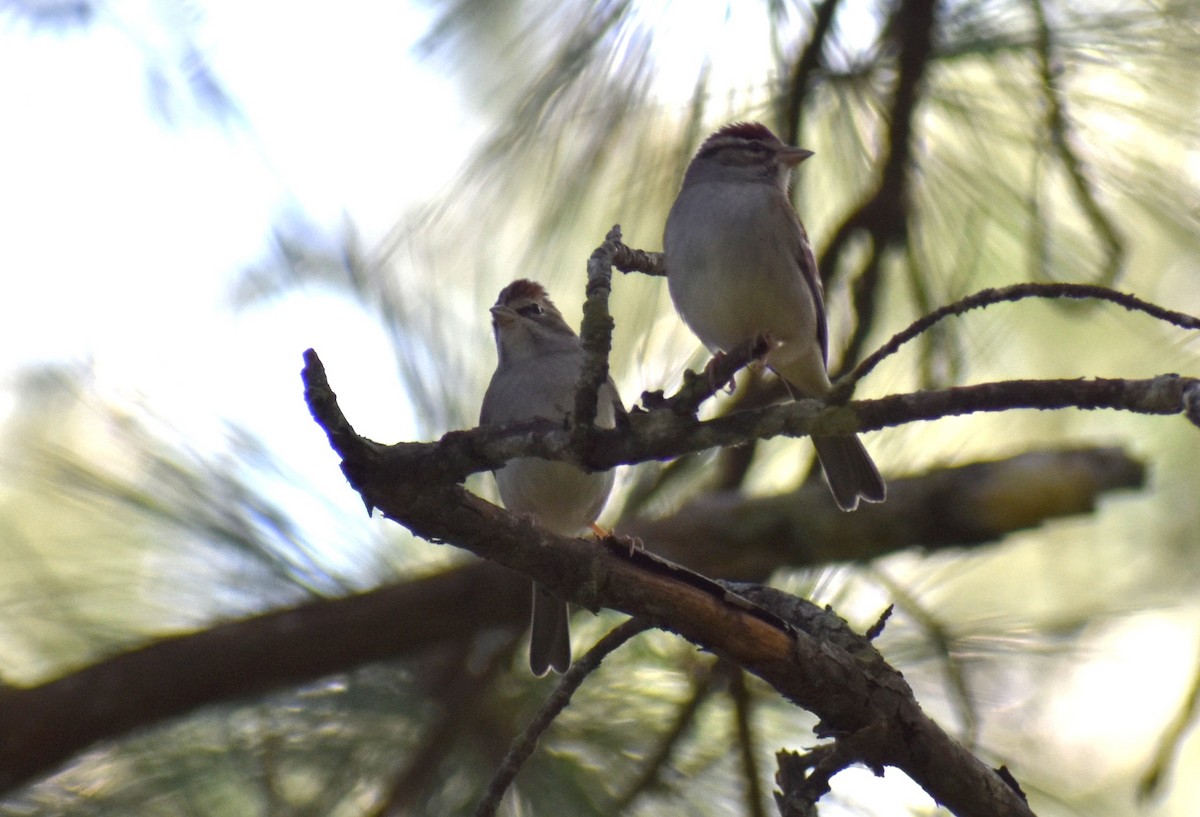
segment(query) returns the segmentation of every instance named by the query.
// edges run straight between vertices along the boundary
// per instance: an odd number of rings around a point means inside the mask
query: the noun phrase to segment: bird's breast
[[[767,185],[704,183],[682,190],[669,216],[663,240],[669,290],[676,307],[685,322],[709,349],[728,350],[748,339],[767,332],[780,343],[815,334],[816,308],[797,261],[799,234],[790,205],[776,189]]]
[[[541,526],[565,536],[577,536],[599,516],[613,486],[614,471],[587,473],[567,463],[530,458],[522,458],[511,461],[494,474],[504,506],[512,512],[534,515]]]

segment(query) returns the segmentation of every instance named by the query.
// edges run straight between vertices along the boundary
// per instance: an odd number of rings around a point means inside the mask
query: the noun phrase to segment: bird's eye
[[[516,310],[520,315],[528,317],[543,315],[544,311],[541,305],[537,302],[533,302]]]

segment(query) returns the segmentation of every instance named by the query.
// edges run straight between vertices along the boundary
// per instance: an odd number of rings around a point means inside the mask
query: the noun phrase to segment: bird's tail
[[[533,600],[530,651],[530,666],[533,673],[538,676],[545,675],[550,668],[560,673],[565,672],[570,667],[571,651],[569,629],[569,612],[567,603],[552,594],[536,582],[533,586]]]
[[[880,474],[863,445],[857,436],[839,436],[835,437],[813,437],[813,442],[830,488],[839,507],[846,512],[857,509],[860,499],[875,503],[884,501],[886,497],[886,486]]]

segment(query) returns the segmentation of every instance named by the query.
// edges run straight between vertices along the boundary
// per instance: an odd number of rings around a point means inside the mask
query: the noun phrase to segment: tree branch
[[[902,769],[937,800],[959,815],[1031,815],[1022,796],[997,774],[956,743],[922,713],[905,681],[864,640],[854,649],[799,629],[793,616],[787,621],[715,582],[641,551],[610,541],[608,546],[557,536],[472,495],[457,484],[439,484],[415,474],[401,480],[370,441],[348,441],[339,431],[349,427],[332,399],[318,399],[311,406],[316,418],[338,444],[344,470],[368,503],[430,542],[449,542],[543,582],[558,595],[593,610],[604,607],[622,611],[658,628],[674,632],[761,677],[783,696],[821,717],[820,734],[850,742],[858,760],[876,769],[888,765]],[[306,376],[310,393],[317,397],[316,356],[309,352]]]
[[[566,707],[574,693],[588,676],[598,668],[603,659],[630,639],[647,629],[649,625],[631,618],[600,639],[586,654],[572,664],[550,697],[520,735],[515,739],[475,810],[475,817],[493,817],[502,798],[526,760],[531,756],[540,737]]]
[[[1017,380],[898,395],[831,406],[810,398],[702,421],[661,409],[630,413],[627,427],[593,431],[593,443],[583,455],[575,449],[569,432],[546,420],[505,427],[486,427],[447,433],[438,442],[383,445],[355,436],[338,407],[319,358],[313,350],[306,351],[304,375],[311,413],[326,431],[333,449],[343,456],[342,470],[360,491],[368,508],[378,507],[359,473],[378,472],[394,484],[420,488],[455,485],[471,474],[498,468],[520,455],[567,461],[596,472],[620,465],[673,458],[703,450],[781,436],[845,435],[956,415],[1024,409],[1113,409],[1148,414],[1183,414],[1200,426],[1200,381],[1171,374],[1143,380],[1098,379],[1088,380]]]
[[[1029,452],[1002,460],[973,463],[913,477],[889,478],[889,501],[848,514],[837,509],[823,484],[806,483],[796,490],[772,496],[747,496],[738,491],[706,492],[664,518],[629,518],[617,524],[616,532],[643,540],[658,554],[706,574],[745,581],[764,581],[779,568],[799,568],[831,563],[864,562],[913,547],[929,550],[975,547],[1056,518],[1090,512],[1105,492],[1142,487],[1146,468],[1117,448],[1086,448],[1069,450]]]
[[[1166,309],[1127,293],[1118,292],[1098,285],[1061,283],[1022,283],[1001,288],[990,288],[979,291],[935,310],[915,321],[908,327],[895,335],[883,346],[860,362],[850,374],[838,381],[832,401],[848,398],[855,384],[901,347],[947,317],[1005,302],[1013,302],[1029,298],[1080,300],[1087,299],[1104,300],[1121,306],[1127,310],[1141,312],[1161,321],[1186,330],[1200,330],[1200,318],[1189,314]]]
[[[840,0],[822,0],[815,8],[813,23],[808,42],[794,65],[785,88],[780,119],[783,126],[783,142],[798,146],[803,129],[802,119],[805,98],[812,83],[812,78],[820,63],[823,52]]]
[[[345,599],[323,599],[149,644],[40,685],[0,692],[0,791],[9,790],[47,772],[93,743],[210,705],[292,686],[368,663],[419,654],[432,649],[467,650],[481,633],[498,627],[523,628],[528,620],[528,579],[483,560]],[[1022,455],[1006,461],[976,464],[916,478],[892,480],[889,502],[849,516],[833,509],[823,486],[809,486],[790,494],[763,498],[721,494],[699,499],[665,520],[622,523],[617,531],[641,536],[661,554],[701,571],[738,579],[761,580],[781,566],[873,557],[909,547],[969,546],[970,541],[994,541],[1009,531],[1055,515],[1088,511],[1101,491],[1141,484],[1143,466],[1116,451],[1100,449]],[[1012,503],[999,514],[977,514],[979,497],[1000,487]],[[957,509],[928,523],[927,507]],[[979,525],[981,518],[1002,522],[1002,526]],[[653,775],[656,762],[650,762],[646,774]]]
[[[1030,0],[1036,27],[1035,49],[1046,108],[1046,126],[1053,152],[1058,158],[1066,172],[1077,203],[1104,246],[1105,259],[1101,280],[1108,284],[1120,278],[1126,252],[1124,241],[1114,222],[1100,205],[1081,158],[1071,143],[1071,121],[1067,111],[1067,103],[1059,82],[1062,65],[1058,63],[1054,53],[1053,33],[1041,0]]]
[[[294,685],[374,661],[463,641],[473,629],[491,628],[504,621],[523,625],[528,617],[528,582],[511,580],[511,573],[491,563],[478,564],[353,597],[318,601],[176,637],[166,638],[32,688],[0,688],[0,792],[8,791],[52,769],[94,743],[214,703]],[[485,597],[477,591],[483,585],[490,589]]]

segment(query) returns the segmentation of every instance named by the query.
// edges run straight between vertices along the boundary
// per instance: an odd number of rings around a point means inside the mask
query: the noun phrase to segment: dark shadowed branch
[[[524,624],[528,617],[528,583],[510,580],[508,571],[486,562],[348,598],[323,600],[155,642],[34,687],[0,689],[0,791],[8,791],[50,770],[99,740],[108,739],[203,706],[302,683],[367,663],[459,643],[466,632],[495,626],[498,620]],[[490,588],[485,597],[478,592],[480,585]]]
[[[824,485],[810,482],[791,492],[767,496],[748,496],[737,490],[703,493],[665,517],[634,517],[618,523],[616,532],[652,543],[655,552],[701,572],[738,580],[763,581],[781,567],[801,567],[842,562],[864,562],[906,549],[964,549],[995,542],[1009,534],[1043,524],[1049,520],[1093,511],[1101,497],[1113,491],[1141,488],[1145,481],[1145,466],[1117,448],[1082,448],[1023,453],[1010,458],[936,470],[920,476],[889,478],[889,501],[848,514],[837,509]]]
[[[822,0],[815,8],[811,34],[805,47],[791,69],[787,84],[784,90],[781,114],[783,141],[789,144],[798,145],[803,129],[802,119],[805,101],[814,76],[821,63],[823,54],[840,0]]]
[[[763,678],[784,697],[817,714],[821,721],[819,734],[833,738],[859,761],[875,769],[891,765],[903,770],[936,799],[960,815],[1030,815],[1020,792],[955,742],[920,710],[906,682],[864,641],[855,639],[831,614],[817,610],[804,614],[804,601],[786,596],[802,610],[768,610],[719,584],[619,542],[609,547],[554,535],[471,494],[457,484],[433,482],[411,471],[403,480],[388,462],[389,450],[342,433],[348,426],[331,394],[323,394],[324,375],[314,352],[307,355],[306,377],[314,418],[325,428],[338,430],[329,436],[343,462],[343,470],[367,503],[429,541],[452,543],[541,581],[559,595],[591,609],[612,608],[681,636]],[[842,641],[830,637],[830,630],[842,631]]]
[[[1105,254],[1103,270],[1100,280],[1107,284],[1116,281],[1121,274],[1126,252],[1124,241],[1113,220],[1103,209],[1094,190],[1094,183],[1085,170],[1085,162],[1072,143],[1072,119],[1067,110],[1066,96],[1061,87],[1062,66],[1057,57],[1054,37],[1042,0],[1030,0],[1036,26],[1035,46],[1045,105],[1046,127],[1053,153],[1061,163],[1070,182],[1070,188],[1079,206],[1093,230],[1103,244]]]
[[[493,470],[519,455],[572,462],[590,470],[606,470],[619,465],[674,458],[685,454],[782,436],[844,435],[977,412],[996,412],[1020,409],[1104,409],[1163,415],[1182,414],[1200,424],[1193,414],[1200,401],[1200,381],[1174,374],[1139,380],[1099,379],[1016,380],[897,395],[836,405],[805,399],[702,421],[664,409],[631,411],[627,426],[611,430],[594,430],[587,451],[577,451],[570,432],[546,420],[505,427],[487,427],[448,433],[436,442],[383,445],[360,438],[354,447],[365,446],[355,464],[343,463],[343,471],[356,484],[351,469],[369,464],[397,484],[454,486],[471,474]],[[337,407],[318,357],[311,350],[307,352],[305,374],[314,414],[320,423],[323,412]],[[343,428],[325,428],[336,451],[346,447]],[[363,497],[371,508],[371,496]]]
[[[588,301],[581,333],[587,355],[571,428],[536,422],[509,429],[484,428],[450,434],[435,443],[383,446],[354,436],[338,407],[315,351],[306,353],[305,380],[310,409],[342,460],[342,470],[367,503],[429,541],[455,544],[522,573],[589,609],[610,608],[630,614],[646,624],[676,633],[764,679],[782,695],[821,717],[818,734],[835,740],[812,767],[819,777],[852,763],[900,768],[957,814],[1029,814],[1027,804],[1009,776],[987,768],[924,716],[903,679],[865,642],[838,626],[819,623],[821,612],[808,611],[802,600],[765,590],[730,589],[652,554],[610,541],[608,548],[552,535],[466,492],[459,483],[467,474],[495,468],[517,455],[559,459],[596,470],[781,436],[854,433],[970,412],[1025,409],[1102,408],[1161,414],[1181,413],[1196,423],[1200,383],[1172,374],[1146,380],[1063,380],[990,383],[833,405],[807,400],[753,409],[701,422],[693,410],[714,391],[714,369],[728,362],[716,360],[705,374],[688,377],[681,393],[669,398],[652,393],[612,431],[592,428],[596,389],[606,376],[613,321],[606,310],[612,267],[620,256],[624,268],[653,268],[660,259],[627,251],[615,227],[589,262]],[[1141,484],[1143,469],[1112,451],[1048,454],[1035,464],[981,464],[966,482],[973,486],[1006,473],[1045,473],[1049,465],[1075,467],[1078,478],[1053,481],[1067,491],[1040,491],[1031,508],[1014,509],[1011,519],[1034,524],[1066,507],[1076,508],[1113,486]],[[880,351],[884,356],[944,316],[993,302],[1032,296],[1030,291],[984,294],[939,313]],[[1174,314],[1113,292],[1101,297],[1169,319]],[[762,351],[748,348],[745,359],[734,359],[730,374]],[[889,506],[904,511],[904,481]],[[1055,297],[1084,297],[1079,290],[1063,289]],[[973,535],[954,531],[956,543],[971,541]],[[655,547],[671,537],[655,531]],[[1171,321],[1192,328],[1194,318]]]
[[[885,251],[907,241],[911,215],[910,188],[918,106],[922,98],[920,91],[933,53],[939,10],[937,0],[898,0],[886,27],[886,36],[896,51],[895,82],[888,118],[888,132],[878,185],[836,229],[819,262],[824,280],[831,282],[841,269],[840,260],[857,234],[864,233],[870,238],[869,254],[853,286],[855,324],[838,370],[844,370],[848,363],[858,357],[875,322]]]

